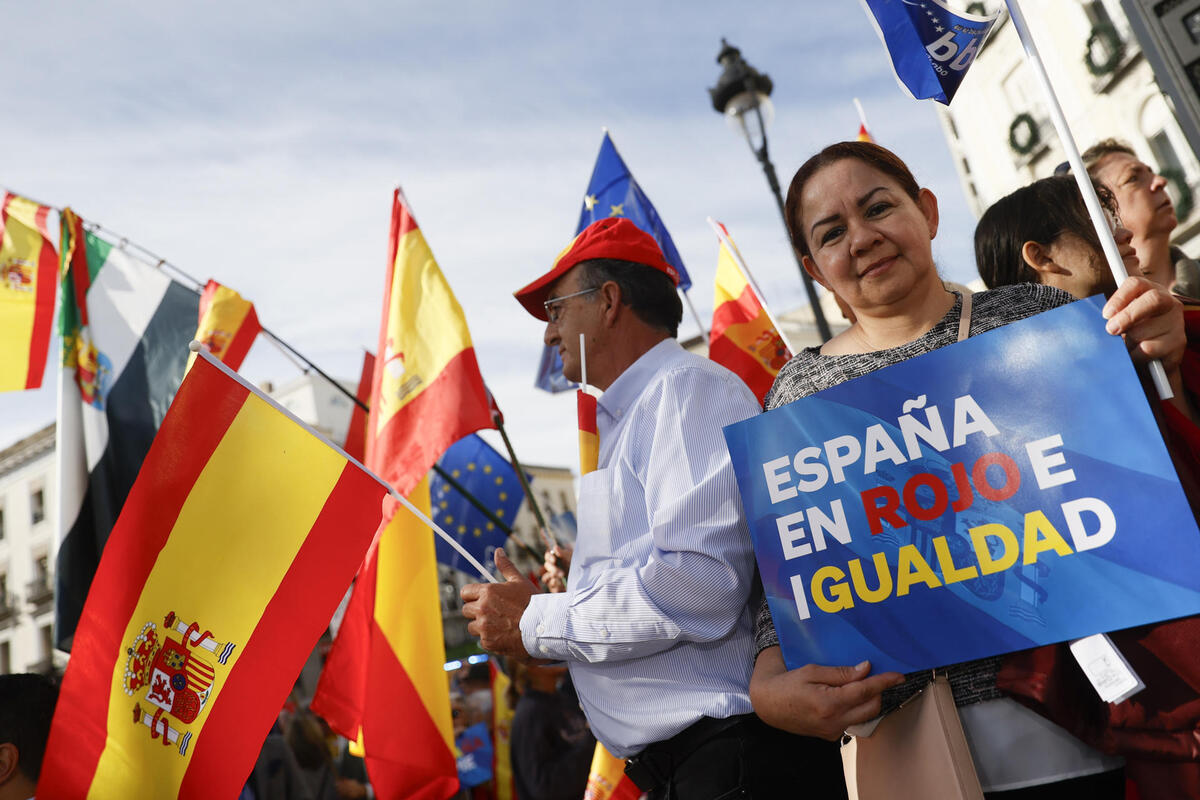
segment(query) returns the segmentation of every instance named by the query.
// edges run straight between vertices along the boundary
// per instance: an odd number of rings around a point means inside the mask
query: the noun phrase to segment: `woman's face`
[[[895,179],[860,160],[847,157],[820,170],[807,181],[801,194],[799,212],[803,232],[811,255],[803,257],[804,267],[814,279],[846,300],[856,315],[900,303],[918,287],[937,278],[930,245],[939,224],[935,197],[924,188],[916,201],[908,196]]]

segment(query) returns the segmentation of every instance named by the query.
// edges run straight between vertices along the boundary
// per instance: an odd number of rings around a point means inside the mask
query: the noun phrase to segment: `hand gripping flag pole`
[[[1086,169],[1052,84],[1045,69],[1018,0],[1005,0],[1015,29],[1025,51],[1026,59],[1043,91],[1053,123],[1065,152],[1106,257],[1110,269],[1118,286],[1129,276],[1089,175]],[[1173,396],[1162,363],[1156,359],[1149,363],[1150,374],[1161,399],[1166,400]]]
[[[454,549],[488,581],[494,583],[500,582],[489,571],[452,537],[388,483],[339,446],[331,442],[321,434],[280,404],[260,390],[211,354],[201,342],[192,341],[189,348],[238,383],[323,442],[337,453],[362,470],[385,488],[390,496],[406,508]]]

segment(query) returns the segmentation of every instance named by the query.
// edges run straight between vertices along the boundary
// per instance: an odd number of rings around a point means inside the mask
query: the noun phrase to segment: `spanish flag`
[[[792,355],[740,266],[741,257],[723,225],[713,222],[721,243],[715,280],[714,307],[708,357],[740,376],[761,403],[779,371]]]
[[[368,428],[367,463],[404,495],[409,492],[453,442],[478,429],[493,427],[488,400],[463,312],[438,266],[399,188],[394,193],[387,277],[384,289],[383,316],[373,379],[374,400]]]
[[[856,141],[870,143],[874,143],[874,140],[864,123],[861,123],[856,137]]]
[[[577,392],[577,406],[580,468],[581,476],[598,468],[599,446],[597,424],[597,398],[581,388]]]
[[[601,744],[597,743],[584,795],[584,800],[637,800],[642,793],[629,777],[624,774],[625,761],[610,754]]]
[[[489,671],[492,695],[492,725],[494,745],[492,766],[495,794],[495,800],[517,800],[511,755],[511,728],[516,706],[509,704],[508,693],[511,682],[508,676],[498,668],[495,658],[489,660]]]
[[[200,298],[198,328],[194,338],[206,346],[213,355],[223,361],[233,370],[239,369],[257,335],[262,329],[252,303],[240,296],[237,292],[211,279],[206,285]]]
[[[53,722],[37,795],[44,798],[230,798],[238,796],[299,670],[327,624],[378,528],[386,488],[378,480],[292,419],[286,412],[205,357],[189,372],[167,414],[105,548],[83,611]]]
[[[0,362],[0,391],[15,391],[40,388],[47,358],[54,314],[58,259],[47,225],[47,218],[51,209],[12,193],[4,192],[0,212],[0,346],[3,352]]]
[[[443,800],[454,793],[458,784],[444,653],[439,586],[433,536],[408,513],[400,513],[383,528],[360,571],[344,620],[327,660],[311,706],[340,734],[361,743],[370,779],[379,797]],[[463,314],[407,206],[399,188],[394,195],[387,282],[367,427],[367,464],[395,486],[428,516],[430,499],[426,473],[450,445],[467,434],[492,425],[487,398]]]

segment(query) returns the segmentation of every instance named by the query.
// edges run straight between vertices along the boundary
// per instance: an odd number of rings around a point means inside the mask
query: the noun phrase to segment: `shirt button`
[[[537,634],[543,634],[545,633],[545,629],[544,625],[539,624],[536,629]]]
[[[606,628],[602,628],[601,631],[602,636],[606,638],[610,636],[610,631]]]
[[[547,653],[549,652],[549,648],[545,645],[540,645],[539,650],[543,653]]]

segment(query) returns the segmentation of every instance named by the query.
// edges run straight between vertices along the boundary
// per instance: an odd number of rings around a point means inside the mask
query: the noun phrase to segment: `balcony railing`
[[[28,602],[32,603],[40,609],[44,606],[49,604],[53,600],[54,592],[51,582],[48,576],[41,576],[29,582],[27,586],[27,591],[26,595]]]

